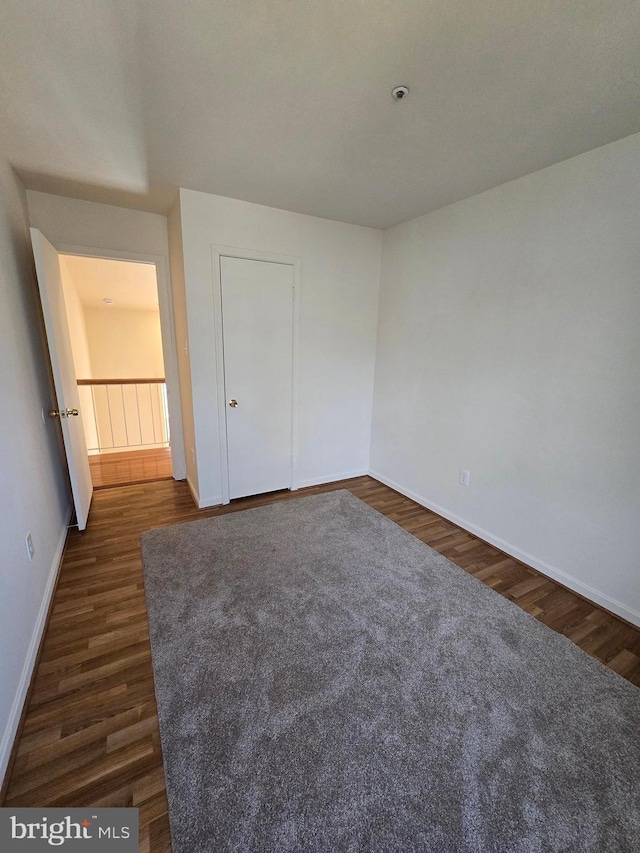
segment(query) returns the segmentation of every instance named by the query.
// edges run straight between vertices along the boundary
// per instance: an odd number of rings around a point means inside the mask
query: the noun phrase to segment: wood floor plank
[[[123,738],[124,734],[140,723],[140,718],[146,714],[146,705],[129,709],[121,713],[96,722],[57,740],[57,742],[44,744],[19,756],[13,771],[19,775],[23,775],[28,771],[56,762],[61,758],[70,755],[95,743],[102,743],[106,737],[107,752],[114,750],[109,749],[110,737],[115,736],[123,746],[127,741]],[[151,711],[152,716],[145,719],[156,719],[155,707]],[[57,762],[55,770],[60,770]]]
[[[94,488],[99,489],[121,484],[129,484],[171,478],[172,472],[171,451],[169,447],[160,447],[143,450],[131,450],[98,454],[89,456],[89,465]]]
[[[611,615],[461,529],[367,476],[290,493],[286,492],[235,501],[229,506],[197,511],[185,483],[167,480],[102,490],[95,494],[87,530],[70,533],[41,657],[7,789],[6,806],[137,806],[141,817],[140,851],[171,853],[166,792],[154,690],[139,541],[141,531],[345,487],[468,572],[589,652],[622,676],[640,686],[640,631]]]

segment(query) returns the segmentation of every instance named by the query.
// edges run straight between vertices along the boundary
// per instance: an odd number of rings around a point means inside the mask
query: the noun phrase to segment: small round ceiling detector
[[[395,87],[392,91],[392,97],[396,100],[400,100],[404,98],[408,95],[409,91],[409,87],[402,85]]]

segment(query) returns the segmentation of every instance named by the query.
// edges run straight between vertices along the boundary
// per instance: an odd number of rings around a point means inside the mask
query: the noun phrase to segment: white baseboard
[[[145,450],[166,449],[171,446],[167,443],[162,443],[160,444],[147,444],[120,446],[88,449],[86,453],[90,456],[110,455],[116,453],[131,453]]]
[[[0,788],[5,776],[22,714],[24,705],[31,681],[35,664],[46,623],[51,600],[61,566],[62,558],[67,536],[68,528],[72,513],[72,508],[70,507],[65,520],[53,558],[41,604],[31,638],[7,723],[0,744]]]
[[[524,551],[442,507],[375,471],[369,470],[370,476],[478,537],[525,564],[565,586],[592,602],[602,607],[640,628],[640,612],[633,609],[600,591],[580,581],[571,575]]]
[[[215,496],[211,498],[201,498],[198,492],[188,474],[187,474],[185,478],[191,493],[193,499],[198,509],[202,509],[215,506],[218,506],[222,504],[222,496]]]
[[[188,474],[187,474],[185,478],[193,499],[197,507],[200,508],[200,500],[198,492]]]
[[[296,488],[304,488],[317,485],[320,485],[367,475],[369,473],[367,469],[359,469],[354,471],[341,472],[303,480],[299,481]]]
[[[368,469],[359,469],[357,470],[337,473],[299,481],[297,485],[291,489],[293,491],[312,486],[324,484],[366,475],[368,474]],[[191,479],[187,475],[186,480],[194,501],[199,509],[222,505],[224,499],[219,495],[209,498],[201,498]]]
[[[201,498],[197,508],[202,509],[209,508],[213,507],[220,506],[224,503],[221,495],[208,498]]]

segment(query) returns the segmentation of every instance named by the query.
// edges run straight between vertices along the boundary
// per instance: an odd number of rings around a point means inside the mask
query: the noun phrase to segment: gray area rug
[[[340,491],[147,532],[142,537],[146,590],[174,853],[299,851],[401,853],[416,851],[499,853],[527,851],[640,851],[640,691],[350,494]]]

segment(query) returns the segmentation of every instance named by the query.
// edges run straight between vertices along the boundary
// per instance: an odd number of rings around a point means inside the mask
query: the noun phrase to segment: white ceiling
[[[135,310],[158,311],[158,298],[155,266],[151,264],[68,255],[60,255],[61,269],[74,286],[84,307],[103,310]],[[113,299],[113,305],[108,305],[103,301],[106,297]]]
[[[364,225],[384,228],[640,130],[640,0],[367,0],[105,0],[4,0],[0,36],[0,146],[31,188],[165,212],[179,186]],[[389,93],[399,83],[410,87],[409,98],[395,103]]]

